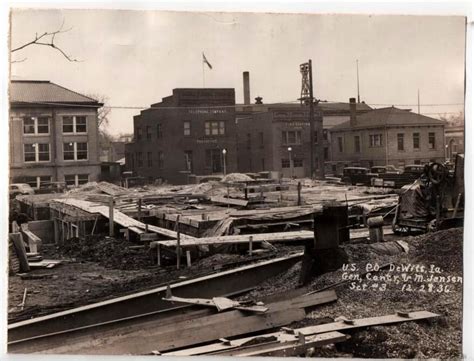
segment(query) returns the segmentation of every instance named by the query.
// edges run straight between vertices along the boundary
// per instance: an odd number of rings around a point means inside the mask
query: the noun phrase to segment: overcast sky
[[[328,15],[290,15],[235,13],[200,13],[117,10],[22,10],[12,11],[12,49],[33,39],[34,34],[57,30],[64,20],[64,28],[72,27],[71,31],[57,36],[56,43],[69,55],[82,61],[73,63],[47,47],[29,47],[13,54],[13,60],[27,60],[12,64],[12,77],[19,79],[49,80],[84,94],[102,94],[108,96],[110,106],[147,106],[170,94],[173,88],[186,87],[202,87],[203,81],[201,53],[205,53],[213,69],[205,69],[205,85],[209,87],[230,87],[236,89],[237,102],[242,102],[242,71],[250,71],[251,97],[262,96],[264,103],[294,101],[299,97],[301,81],[298,65],[311,58],[313,62],[315,97],[330,101],[346,101],[357,94],[356,75],[356,59],[359,59],[360,87],[361,99],[377,107],[393,104],[416,110],[417,90],[420,90],[421,112],[435,117],[439,114],[462,111],[464,99],[464,68],[465,22],[463,17]],[[132,132],[132,117],[140,111],[115,109],[111,113],[109,131],[114,134]],[[442,106],[426,106],[422,104],[454,104]]]

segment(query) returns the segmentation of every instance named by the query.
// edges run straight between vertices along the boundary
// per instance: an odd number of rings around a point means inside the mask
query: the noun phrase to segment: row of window
[[[47,162],[51,161],[50,148],[50,143],[34,143],[32,144],[24,144],[24,162]],[[63,144],[63,158],[65,161],[80,160],[88,160],[88,144],[85,142],[68,142]]]
[[[383,147],[383,134],[369,134],[369,147],[372,148]],[[398,151],[405,151],[405,133],[397,133],[397,147]],[[430,132],[428,135],[428,149],[432,150],[436,149],[436,136],[434,132]],[[413,150],[420,150],[420,133],[413,133],[412,138]],[[354,149],[355,153],[361,153],[361,143],[360,136],[356,135],[358,136],[354,136]],[[343,141],[343,137],[337,137],[337,145],[339,153],[344,151]]]
[[[50,118],[45,116],[43,117],[25,117],[23,120],[23,135],[48,135],[50,132]],[[64,134],[87,134],[87,116],[63,116],[62,119],[63,123],[62,128]]]
[[[224,136],[226,132],[225,121],[206,121],[205,124],[204,131],[206,136]],[[141,127],[137,127],[135,131],[137,141],[142,140],[144,136],[146,140],[153,140],[153,131],[152,126],[145,126],[145,134],[143,134],[143,130]],[[183,121],[183,136],[191,136],[191,121]],[[157,139],[161,139],[163,137],[163,133],[162,124],[158,122],[155,129],[155,135]]]
[[[50,187],[52,180],[52,176],[29,176],[25,177],[23,182],[29,184],[31,187],[36,189]],[[64,181],[67,186],[78,186],[89,182],[89,174],[72,174],[70,175],[64,175]]]

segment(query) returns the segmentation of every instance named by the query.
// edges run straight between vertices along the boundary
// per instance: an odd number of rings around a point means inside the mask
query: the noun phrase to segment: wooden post
[[[138,201],[138,221],[141,221],[142,217],[142,198],[139,198]]]
[[[110,196],[109,201],[109,235],[110,237],[114,237],[114,201],[113,196]]]
[[[187,267],[191,267],[191,254],[189,250],[186,251]]]
[[[248,189],[247,184],[244,189],[244,197],[247,201],[248,199]]]
[[[177,215],[176,223],[177,235],[177,244],[176,248],[177,266],[178,271],[180,268],[180,259],[181,255],[180,242],[180,232],[179,221],[180,215]]]
[[[300,206],[301,204],[301,191],[302,187],[301,182],[298,182],[297,187],[298,196],[297,199],[297,205]]]
[[[457,214],[458,209],[460,204],[460,202],[462,195],[460,192],[457,197],[456,203],[453,211],[452,218],[455,218]]]
[[[253,236],[249,236],[249,255],[252,256],[253,252]]]
[[[157,255],[157,265],[160,266],[161,266],[162,261],[161,256],[161,244],[157,242],[156,241]]]
[[[149,232],[149,228],[148,224],[145,223],[145,233],[149,233],[148,230]]]

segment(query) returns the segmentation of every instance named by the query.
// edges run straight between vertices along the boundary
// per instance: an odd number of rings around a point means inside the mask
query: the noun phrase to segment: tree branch
[[[63,30],[64,20],[63,22],[58,30],[51,32],[45,32],[38,36],[37,32],[34,39],[26,43],[11,50],[11,53],[19,51],[27,47],[35,45],[44,46],[49,46],[57,51],[70,62],[79,62],[79,60],[73,58],[69,55],[61,48],[54,43],[56,35],[70,31],[73,27]],[[51,42],[45,42],[39,41],[43,39],[46,40],[49,36]],[[19,62],[18,60],[13,62]]]

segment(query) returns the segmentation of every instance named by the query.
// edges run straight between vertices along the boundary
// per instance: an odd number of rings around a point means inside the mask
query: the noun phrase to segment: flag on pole
[[[211,70],[212,68],[212,66],[207,59],[204,54],[205,53],[202,53],[203,61],[203,63],[207,64],[207,65]]]

